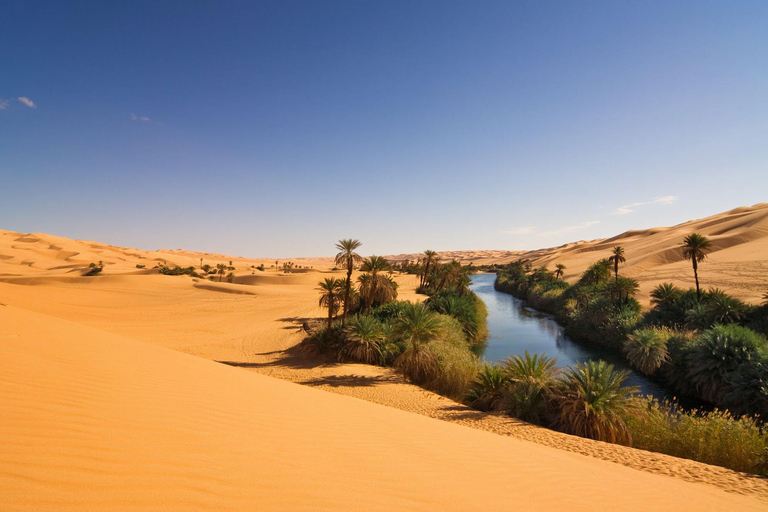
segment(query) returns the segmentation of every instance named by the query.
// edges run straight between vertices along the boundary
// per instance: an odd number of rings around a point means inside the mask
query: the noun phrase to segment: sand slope
[[[333,510],[456,510],[521,507],[527,510],[571,509],[716,510],[755,510],[766,505],[754,498],[735,495],[707,485],[682,482],[518,440],[492,434],[273,379],[45,315],[3,305],[0,309],[2,340],[0,347],[0,437],[3,441],[0,457],[0,499],[4,510],[121,510],[138,509],[197,510]]]

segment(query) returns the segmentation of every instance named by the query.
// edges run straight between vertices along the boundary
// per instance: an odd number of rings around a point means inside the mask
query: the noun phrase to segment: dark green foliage
[[[700,396],[709,401],[720,406],[725,407],[738,414],[755,413],[768,417],[768,339],[744,327],[733,325],[717,325],[694,339],[686,358],[688,378]]]
[[[84,276],[96,276],[100,274],[103,270],[104,265],[102,261],[99,261],[98,264],[94,263],[90,263],[88,268],[90,269],[88,271],[84,273]]]
[[[559,398],[560,417],[558,423],[561,429],[575,435],[608,442],[631,445],[632,441],[631,433],[624,420],[637,414],[637,403],[633,397],[638,388],[622,386],[629,372],[614,371],[613,366],[603,361],[589,361],[568,368],[564,375],[562,394]]]
[[[163,265],[159,267],[159,273],[166,275],[171,275],[175,276],[180,275],[189,275],[195,277],[200,277],[200,275],[195,272],[195,268],[193,266],[187,267],[178,267],[180,266],[171,267]]]
[[[425,303],[428,308],[436,312],[452,316],[458,320],[468,341],[474,345],[484,343],[488,336],[486,324],[487,316],[487,310],[483,301],[472,292],[460,295],[454,292],[440,292],[430,297]]]
[[[501,365],[496,365],[484,364],[480,368],[468,391],[466,399],[467,403],[472,407],[484,411],[490,411],[499,409],[503,405],[510,383],[509,375]]]
[[[504,407],[510,414],[521,419],[539,424],[552,424],[556,414],[556,404],[554,400],[560,385],[557,378],[560,373],[556,366],[557,360],[544,355],[537,354],[531,355],[526,351],[524,356],[514,356],[504,361],[504,366],[510,382],[505,396]]]
[[[145,265],[141,264],[136,264],[136,268],[138,269],[142,269],[145,268]]]

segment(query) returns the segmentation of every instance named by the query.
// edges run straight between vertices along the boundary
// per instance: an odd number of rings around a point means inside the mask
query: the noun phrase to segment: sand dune
[[[0,308],[3,341],[0,345],[0,397],[2,453],[0,460],[0,496],[5,510],[134,510],[138,509],[195,510],[331,510],[460,510],[518,506],[530,510],[570,509],[579,510],[640,508],[650,510],[754,510],[766,504],[754,498],[727,493],[718,488],[645,473],[609,463],[297,385],[197,358],[64,320],[7,306]]]
[[[275,268],[262,273],[250,267],[268,261],[207,254],[202,256],[209,264],[232,261],[237,268],[235,283],[160,274],[148,268],[161,261],[182,266],[199,264],[200,253],[181,251],[144,251],[46,235],[0,232],[0,435],[4,440],[0,454],[0,502],[3,510],[171,508],[176,509],[468,509],[519,506],[529,510],[606,508],[679,509],[734,510],[767,508],[768,481],[698,463],[568,436],[508,418],[483,414],[409,384],[390,369],[316,359],[300,348],[303,321],[326,315],[317,303],[316,282],[326,276],[342,277],[327,257],[301,260],[311,271],[286,274]],[[672,251],[677,236],[692,225],[621,234],[613,240],[578,243],[534,254],[542,263],[565,261],[573,277],[620,239],[630,257],[626,270],[646,284],[655,278],[684,280],[687,267]],[[767,206],[739,210],[699,221],[694,227],[712,236],[718,248],[702,268],[702,281],[718,275],[739,287],[744,269],[764,265]],[[419,300],[416,276],[396,275],[401,299]],[[102,260],[106,266],[101,277],[82,277],[88,263]],[[766,277],[744,277],[745,290]],[[491,257],[491,251],[478,251],[474,256]]]

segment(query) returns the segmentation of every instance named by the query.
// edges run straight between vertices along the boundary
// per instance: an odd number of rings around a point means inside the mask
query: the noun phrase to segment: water
[[[508,294],[494,290],[495,274],[477,274],[472,276],[471,288],[486,304],[488,311],[488,327],[490,334],[484,356],[487,361],[493,363],[514,355],[524,355],[526,349],[530,354],[538,353],[558,358],[558,366],[563,367],[592,359],[602,359],[614,365],[615,369],[632,371],[625,384],[639,386],[641,394],[652,395],[660,400],[673,398],[660,385],[633,371],[622,356],[613,352],[576,344],[563,334],[563,328],[557,324],[551,316],[526,307],[524,302]]]

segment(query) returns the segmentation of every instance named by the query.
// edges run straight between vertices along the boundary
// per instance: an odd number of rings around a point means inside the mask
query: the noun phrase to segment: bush
[[[159,267],[159,272],[164,275],[171,275],[175,276],[180,275],[189,275],[195,277],[202,277],[195,272],[195,268],[193,266],[187,267],[182,267],[176,266],[172,268],[164,265]]]
[[[348,360],[370,364],[378,363],[381,359],[382,354],[381,345],[384,338],[381,323],[375,318],[371,316],[361,315],[350,319],[343,331],[343,343],[339,351],[339,358],[342,360]]]
[[[441,292],[430,297],[424,304],[433,311],[453,317],[459,321],[468,342],[473,345],[479,345],[485,342],[488,336],[487,323],[487,310],[485,304],[477,295],[472,292],[461,295],[451,292]]]
[[[98,264],[94,263],[90,263],[88,268],[90,269],[88,271],[84,273],[84,276],[96,276],[100,274],[103,270],[104,265],[100,260]]]
[[[747,328],[732,324],[727,326],[719,325],[704,332],[694,340],[687,358],[687,376],[701,397],[719,406],[727,408],[738,414],[746,413],[768,415],[768,340],[763,336]]]
[[[667,347],[667,343],[673,332],[666,328],[647,328],[635,330],[624,342],[623,348],[628,360],[633,367],[639,370],[643,374],[650,375],[654,373],[665,363],[669,360],[669,353]]]
[[[613,366],[603,361],[589,361],[568,368],[564,374],[562,393],[559,399],[559,427],[567,433],[607,442],[630,445],[632,441],[632,437],[624,419],[637,414],[637,403],[632,395],[639,390],[635,387],[624,387],[623,383],[630,372],[615,371]]]
[[[753,418],[735,418],[729,413],[716,410],[709,412],[680,412],[678,408],[667,402],[663,403],[653,400],[645,402],[645,415],[627,417],[627,423],[635,447],[725,467],[738,471],[765,473],[768,462],[768,434],[758,426]]]
[[[491,365],[486,363],[482,365],[469,387],[466,398],[467,403],[472,407],[479,410],[486,411],[496,410],[500,408],[504,402],[510,381],[509,376],[505,369],[500,364]]]
[[[554,417],[553,398],[557,394],[559,369],[555,367],[557,360],[544,355],[535,354],[531,356],[526,350],[524,357],[515,356],[504,361],[505,370],[510,380],[503,407],[514,416],[524,420],[540,424],[551,423]]]
[[[136,268],[138,269],[142,269],[145,268],[145,265],[141,264],[136,264]]]

